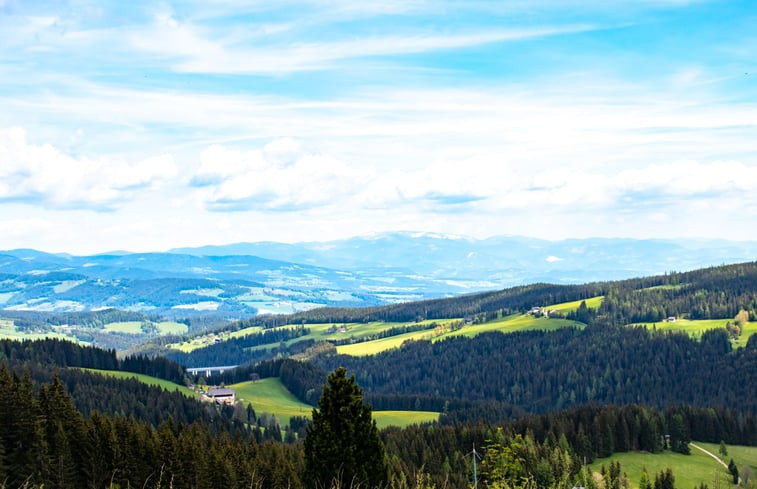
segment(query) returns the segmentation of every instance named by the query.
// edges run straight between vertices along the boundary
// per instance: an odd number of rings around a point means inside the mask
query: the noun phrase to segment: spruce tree
[[[319,402],[319,409],[313,409],[312,423],[308,428],[304,444],[305,456],[305,482],[308,487],[318,488],[358,486],[372,488],[384,486],[387,481],[387,468],[384,457],[384,448],[378,434],[376,424],[371,415],[371,406],[363,402],[362,390],[356,383],[354,376],[347,378],[345,369],[340,367],[330,374]]]

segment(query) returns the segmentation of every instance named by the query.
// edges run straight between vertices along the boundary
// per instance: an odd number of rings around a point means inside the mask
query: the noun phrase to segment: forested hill
[[[160,357],[151,359],[140,356],[117,359],[114,352],[55,339],[31,341],[0,340],[0,368],[14,374],[17,379],[28,377],[28,382],[42,384],[51,382],[56,376],[71,396],[78,411],[87,416],[95,412],[131,417],[156,426],[169,418],[176,422],[190,423],[199,419],[230,430],[243,426],[232,421],[232,408],[218,411],[207,404],[176,391],[169,392],[159,387],[150,386],[133,378],[120,379],[91,372],[85,369],[98,369],[140,373],[182,384],[186,377],[184,367]]]
[[[313,362],[326,371],[342,365],[355,374],[359,383],[372,395],[437,396],[450,399],[483,400],[504,402],[532,412],[546,412],[588,403],[639,403],[661,407],[683,403],[704,407],[714,406],[733,407],[753,414],[757,413],[757,395],[753,389],[744,387],[757,385],[757,336],[752,337],[746,347],[732,351],[726,330],[714,330],[704,333],[700,342],[685,335],[653,332],[640,328],[593,326],[582,330],[569,328],[552,332],[534,331],[508,334],[488,333],[472,338],[452,338],[437,342],[419,341],[371,357],[355,357],[343,355],[319,356]]]
[[[597,313],[585,319],[589,322],[624,324],[643,321],[651,322],[659,321],[669,316],[687,315],[693,319],[734,318],[741,308],[749,312],[752,319],[757,318],[757,261],[738,264],[713,267],[687,272],[608,282],[601,282],[578,285],[533,284],[496,291],[456,297],[365,308],[321,308],[287,316],[263,316],[236,323],[223,329],[238,329],[254,325],[271,327],[294,323],[355,322],[385,321],[396,322],[414,321],[420,319],[439,319],[479,315],[483,319],[501,314],[524,312],[535,306],[542,306],[585,299],[598,296],[605,296]]]

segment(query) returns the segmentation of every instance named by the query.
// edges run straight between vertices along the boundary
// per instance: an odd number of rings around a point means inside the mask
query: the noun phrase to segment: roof
[[[219,397],[234,396],[235,394],[234,389],[224,388],[212,388],[207,391],[207,395],[210,397]]]

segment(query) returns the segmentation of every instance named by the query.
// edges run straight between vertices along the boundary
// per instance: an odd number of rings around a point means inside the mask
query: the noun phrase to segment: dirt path
[[[689,443],[689,445],[699,450],[713,458],[717,461],[724,467],[728,470],[728,465],[722,460],[717,456],[709,451],[693,443]]]

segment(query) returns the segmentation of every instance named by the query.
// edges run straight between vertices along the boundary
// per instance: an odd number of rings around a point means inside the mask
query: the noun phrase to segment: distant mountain
[[[290,244],[263,242],[176,249],[165,253],[136,253],[118,252],[88,256],[53,254],[28,249],[0,252],[0,309],[51,311],[80,311],[109,307],[179,317],[201,314],[217,314],[231,320],[261,313],[289,313],[323,306],[358,307],[450,296],[538,282],[570,284],[635,277],[757,259],[757,242],[736,242],[721,240],[672,240],[578,239],[551,241],[513,236],[499,236],[481,240],[465,237],[423,233],[398,232],[331,241]]]
[[[468,284],[470,291],[543,281],[558,283],[580,283],[597,280],[618,279],[675,271],[691,270],[702,267],[757,259],[757,242],[740,242],[721,240],[649,240],[593,238],[553,241],[513,236],[499,236],[481,240],[465,237],[423,233],[400,232],[380,234],[334,241],[287,244],[268,242],[246,243],[178,249],[172,251],[200,256],[248,254],[262,257],[354,271],[388,271],[417,274],[433,281],[446,281],[452,289]]]
[[[249,255],[203,256],[175,253],[143,253],[82,256],[56,255],[30,250],[0,251],[0,309],[43,311],[78,311],[111,308],[152,313],[170,317],[186,317],[199,314],[217,314],[225,318],[238,319],[260,313],[289,313],[326,305],[337,306],[366,306],[446,295],[448,290],[418,278],[398,276],[392,277],[389,272],[378,275],[261,258]]]

